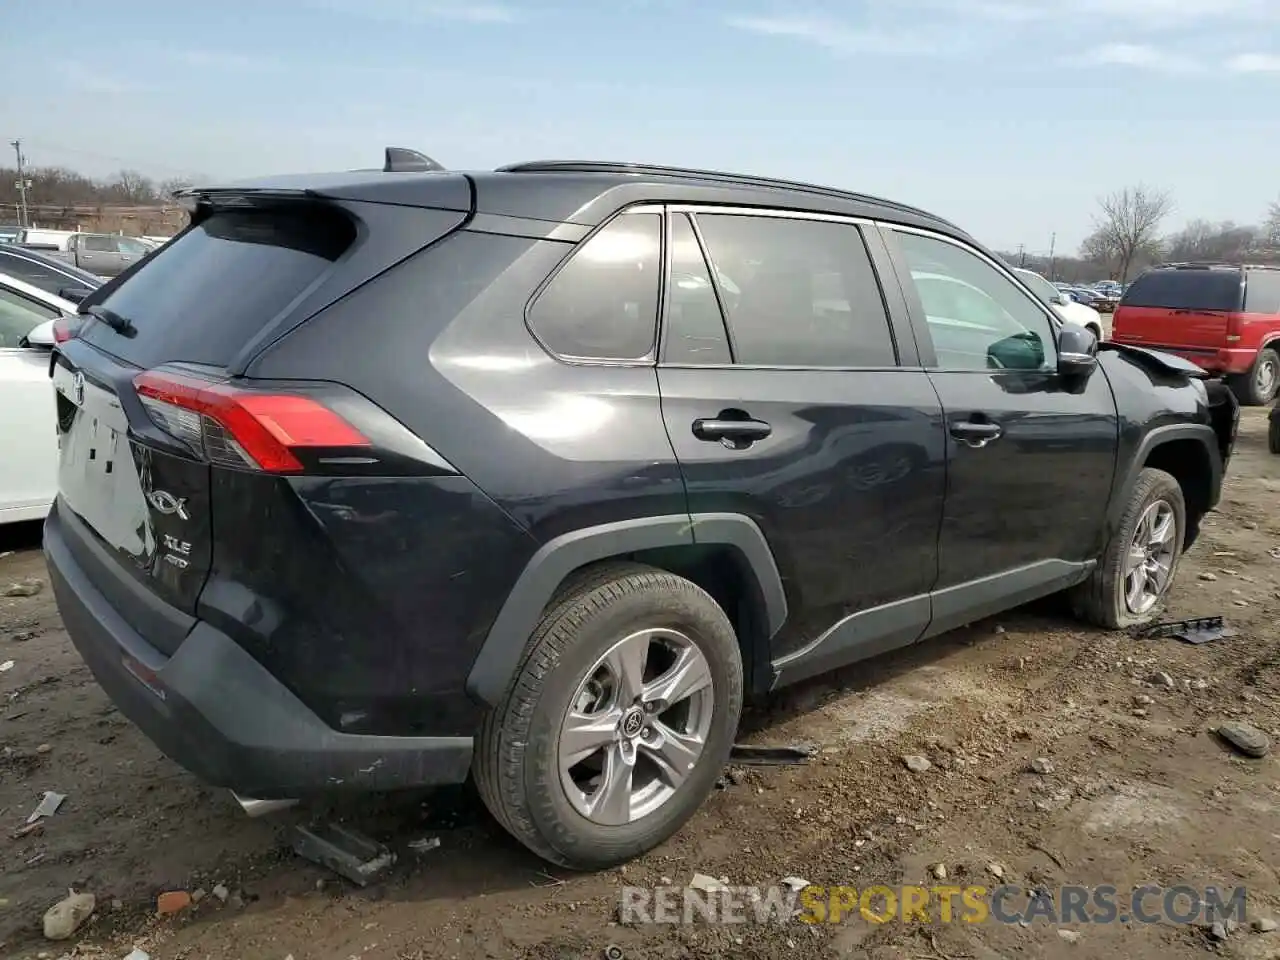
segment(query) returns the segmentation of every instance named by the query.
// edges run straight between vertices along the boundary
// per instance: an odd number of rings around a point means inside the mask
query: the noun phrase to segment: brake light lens
[[[53,324],[53,333],[55,344],[61,344],[66,342],[73,338],[75,333],[75,328],[71,320],[66,317],[58,317]]]
[[[299,395],[243,390],[224,383],[215,383],[168,373],[149,371],[134,378],[134,387],[154,424],[183,442],[212,463],[275,473],[301,473],[305,468],[294,452],[303,448],[343,448],[372,446],[370,441],[342,417],[314,399]]]
[[[1240,331],[1243,319],[1240,313],[1236,312],[1230,312],[1227,317],[1225,341],[1229,343],[1235,343],[1241,341],[1242,337]]]

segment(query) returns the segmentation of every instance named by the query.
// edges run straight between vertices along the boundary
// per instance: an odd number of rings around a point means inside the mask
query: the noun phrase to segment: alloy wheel
[[[1124,591],[1126,607],[1133,615],[1144,615],[1156,605],[1169,585],[1175,553],[1177,530],[1176,515],[1172,506],[1164,500],[1156,500],[1146,507],[1137,524],[1124,564]]]
[[[600,825],[617,826],[637,821],[659,809],[675,795],[697,764],[705,748],[714,713],[714,691],[710,666],[700,648],[685,634],[665,627],[637,631],[616,642],[587,670],[562,720],[557,751],[561,783],[570,804],[585,818]]]

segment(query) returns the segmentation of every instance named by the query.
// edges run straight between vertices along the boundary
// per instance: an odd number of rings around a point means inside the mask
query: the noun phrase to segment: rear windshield
[[[1121,301],[1123,306],[1210,311],[1240,311],[1242,304],[1242,278],[1240,272],[1233,270],[1207,269],[1165,269],[1143,273],[1126,291]]]
[[[126,336],[99,322],[89,324],[83,338],[117,357],[146,368],[176,360],[226,366],[246,344],[323,274],[350,245],[356,235],[353,222],[336,210],[314,207],[278,208],[216,212],[159,250],[140,269],[100,303],[129,321],[134,329]]]

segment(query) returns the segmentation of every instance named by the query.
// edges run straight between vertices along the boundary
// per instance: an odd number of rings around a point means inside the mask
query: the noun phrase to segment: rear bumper
[[[376,791],[464,782],[468,774],[474,742],[468,737],[397,737],[344,734],[331,729],[245,651],[223,633],[199,619],[170,658],[152,646],[117,612],[94,584],[68,544],[68,537],[81,537],[79,520],[61,516],[57,503],[45,524],[44,542],[51,583],[68,635],[99,683],[118,708],[171,759],[207,783],[260,799],[294,798],[336,791]],[[97,549],[96,544],[84,543],[80,548]]]

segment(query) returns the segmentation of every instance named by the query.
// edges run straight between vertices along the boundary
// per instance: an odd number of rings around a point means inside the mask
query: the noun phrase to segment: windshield
[[[59,311],[12,289],[0,286],[0,349],[11,349],[21,347],[23,341],[35,327],[60,315]]]

